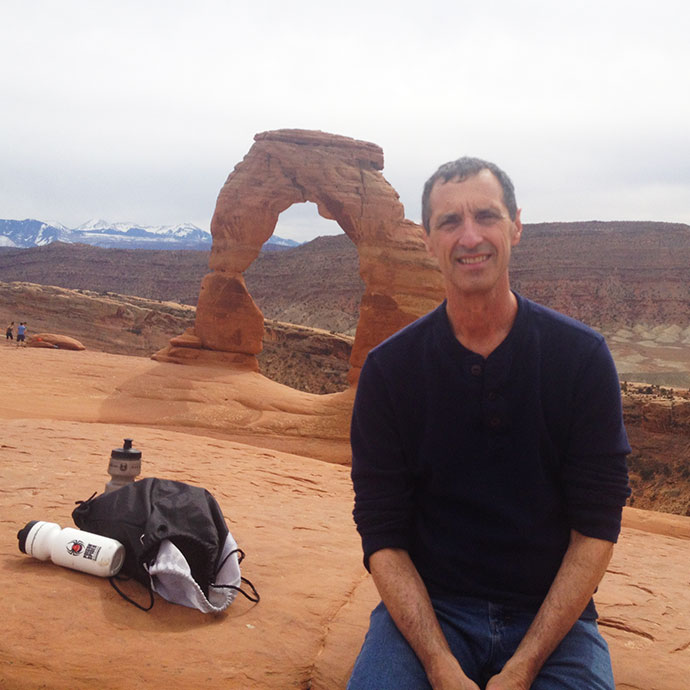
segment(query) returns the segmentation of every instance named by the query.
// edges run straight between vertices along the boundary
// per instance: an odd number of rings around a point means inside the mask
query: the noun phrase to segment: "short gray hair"
[[[513,183],[505,172],[495,164],[478,158],[468,157],[462,157],[454,161],[448,162],[440,166],[436,172],[429,178],[425,184],[422,197],[422,222],[426,233],[430,234],[430,219],[431,215],[430,196],[433,186],[440,180],[446,183],[452,180],[463,181],[478,174],[484,170],[489,170],[497,179],[503,190],[503,201],[508,211],[511,220],[515,221],[517,214],[517,205]]]

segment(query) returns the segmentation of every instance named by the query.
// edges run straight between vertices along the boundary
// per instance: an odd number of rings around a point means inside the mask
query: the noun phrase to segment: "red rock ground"
[[[58,350],[3,348],[0,352],[0,416],[3,430],[0,445],[0,546],[4,634],[0,639],[0,688],[224,688],[342,688],[363,637],[377,595],[362,565],[359,543],[351,518],[352,497],[347,462],[347,426],[352,393],[318,397],[286,388],[254,374],[161,363],[125,356]],[[247,554],[242,570],[263,596],[258,606],[239,597],[225,613],[213,617],[157,599],[153,610],[145,614],[121,600],[106,581],[33,559],[17,551],[16,531],[31,519],[46,519],[70,526],[74,502],[104,488],[109,453],[129,436],[143,453],[143,476],[166,477],[204,486],[218,499],[233,534]],[[687,572],[690,561],[690,518],[626,509],[624,530],[609,571],[597,595],[603,633],[611,645],[618,689],[679,690],[686,688],[690,656],[690,591]]]

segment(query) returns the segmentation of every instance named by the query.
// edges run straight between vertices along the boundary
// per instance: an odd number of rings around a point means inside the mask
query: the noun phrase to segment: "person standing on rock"
[[[14,320],[7,326],[6,333],[6,340],[13,340],[13,338]]]
[[[25,346],[26,330],[26,326],[25,322],[21,322],[17,328],[17,337],[16,339],[17,343],[17,347],[21,346]]]
[[[351,425],[352,475],[355,492],[354,518],[362,540],[365,566],[369,569],[383,601],[372,612],[369,629],[348,686],[352,690],[462,689],[467,690],[614,690],[609,650],[598,630],[593,595],[605,571],[620,530],[622,508],[629,494],[626,456],[630,451],[623,423],[619,382],[610,353],[601,335],[578,322],[528,300],[509,289],[510,250],[520,242],[522,227],[511,180],[498,166],[478,159],[463,158],[440,167],[424,186],[422,212],[428,250],[438,261],[447,291],[443,304],[371,350],[361,371]]]

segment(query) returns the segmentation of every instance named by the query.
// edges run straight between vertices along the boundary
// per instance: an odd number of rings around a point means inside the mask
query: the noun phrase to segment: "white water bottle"
[[[44,521],[31,521],[17,533],[20,551],[43,561],[50,559],[53,563],[76,570],[103,577],[111,577],[118,573],[123,564],[125,556],[125,547],[118,541],[108,537],[72,528],[61,528],[58,524]]]

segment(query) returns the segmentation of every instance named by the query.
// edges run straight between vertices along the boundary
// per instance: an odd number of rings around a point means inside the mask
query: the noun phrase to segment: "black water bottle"
[[[105,494],[122,487],[134,481],[135,477],[139,475],[141,471],[141,458],[142,454],[139,450],[132,448],[133,439],[124,439],[124,444],[122,448],[112,450],[109,464],[108,471],[112,478],[105,486]]]

